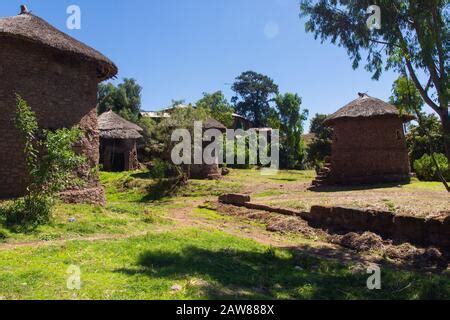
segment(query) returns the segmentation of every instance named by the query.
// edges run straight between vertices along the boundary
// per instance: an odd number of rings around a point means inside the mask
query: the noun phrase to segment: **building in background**
[[[144,130],[133,123],[129,122],[110,110],[102,114],[98,117],[98,122],[100,133],[100,163],[102,164],[105,171],[119,172],[124,171],[130,171],[139,169],[140,165],[138,161],[137,146],[138,139],[142,138],[141,132]]]

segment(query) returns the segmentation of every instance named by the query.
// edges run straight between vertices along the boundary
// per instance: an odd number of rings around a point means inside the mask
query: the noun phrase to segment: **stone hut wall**
[[[87,164],[85,168],[79,168],[79,174],[88,182],[83,188],[91,188],[98,187],[98,178],[96,174],[91,174],[92,169],[98,162],[99,135],[95,108],[98,81],[95,68],[59,53],[54,50],[19,40],[5,39],[1,38],[0,43],[0,77],[1,81],[0,94],[0,197],[13,197],[23,195],[26,189],[27,179],[23,153],[23,145],[18,132],[11,121],[15,110],[15,93],[20,94],[29,104],[36,113],[39,125],[44,128],[53,129],[78,125],[84,132],[84,136],[77,149],[87,157]]]
[[[330,180],[335,183],[370,183],[396,181],[401,180],[408,179],[410,170],[407,148],[402,123],[400,119],[392,117],[387,118],[351,119],[343,119],[336,122],[334,126],[334,131],[332,149]]]

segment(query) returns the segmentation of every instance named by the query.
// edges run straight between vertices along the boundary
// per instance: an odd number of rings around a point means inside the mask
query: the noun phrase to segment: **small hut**
[[[137,153],[137,141],[143,136],[139,133],[143,131],[143,129],[135,124],[124,119],[111,110],[101,114],[98,118],[98,122],[100,133],[100,162],[103,166],[104,170],[113,172],[128,171],[139,169],[139,165]]]
[[[20,196],[25,193],[29,178],[27,173],[23,151],[23,142],[18,131],[11,120],[15,111],[16,93],[20,95],[29,103],[36,115],[40,127],[48,129],[69,128],[77,125],[83,132],[83,136],[76,148],[87,160],[87,164],[77,170],[79,177],[85,181],[84,187],[73,190],[65,199],[71,202],[95,202],[100,203],[104,201],[104,191],[92,169],[98,164],[99,136],[97,122],[96,106],[98,83],[115,76],[118,71],[114,63],[97,51],[58,30],[42,19],[30,13],[23,5],[20,14],[12,17],[0,18],[0,77],[2,81],[0,88],[0,134],[1,138],[0,169],[0,197],[11,197]]]
[[[397,108],[379,99],[371,97],[366,94],[359,94],[359,98],[351,102],[327,118],[324,124],[333,128],[332,154],[314,182],[315,186],[334,184],[342,184],[346,185],[357,184],[366,184],[404,181],[409,179],[410,168],[403,124],[407,120],[412,120],[411,116],[401,117]]]
[[[199,164],[192,164],[190,168],[190,172],[189,174],[190,178],[197,179],[209,179],[213,180],[216,179],[220,179],[222,175],[221,171],[219,167],[219,154],[214,154],[216,160],[214,164],[205,164],[207,163]],[[209,119],[203,123],[203,132],[210,129],[216,129],[223,133],[225,133],[227,129],[223,124],[218,121],[214,119]],[[203,142],[203,148],[204,148],[211,142]]]

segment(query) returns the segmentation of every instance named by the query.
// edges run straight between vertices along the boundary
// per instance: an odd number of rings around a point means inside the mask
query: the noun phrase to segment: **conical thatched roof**
[[[143,129],[135,124],[124,119],[115,113],[111,110],[102,114],[98,118],[98,124],[100,132],[100,137],[106,139],[138,139],[143,136],[139,133],[143,131]]]
[[[207,130],[208,129],[218,129],[222,131],[226,131],[227,128],[221,123],[218,121],[212,118],[211,118],[207,120],[203,123],[203,128]]]
[[[343,107],[333,114],[328,117],[324,122],[324,124],[329,126],[334,124],[337,120],[346,119],[368,118],[381,117],[401,117],[405,119],[411,120],[411,116],[400,116],[398,109],[394,106],[374,97],[371,97],[366,94],[359,94],[358,99],[354,100]]]
[[[96,64],[99,79],[103,80],[114,77],[117,74],[118,70],[114,63],[106,57],[97,51],[60,31],[42,19],[30,13],[23,8],[23,13],[16,16],[0,18],[0,42],[2,38],[15,38],[45,46],[65,53],[82,60]]]

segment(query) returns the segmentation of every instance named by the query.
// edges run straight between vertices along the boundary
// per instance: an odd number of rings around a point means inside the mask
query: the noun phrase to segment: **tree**
[[[366,69],[373,73],[373,79],[379,79],[383,69],[393,69],[399,72],[407,72],[424,102],[434,110],[440,118],[444,134],[443,140],[446,151],[447,158],[450,159],[450,118],[448,113],[449,91],[448,75],[449,67],[449,61],[448,56],[450,48],[445,42],[449,35],[448,28],[449,15],[448,0],[362,0],[358,1],[338,0],[321,0],[313,2],[309,0],[301,0],[301,17],[309,16],[306,26],[306,30],[315,34],[316,40],[319,36],[322,42],[328,39],[333,43],[345,48],[353,62],[353,67],[358,68],[363,53],[367,53],[367,60]],[[374,4],[378,5],[381,9],[382,24],[381,29],[370,30],[366,25],[368,7]],[[426,77],[424,82],[421,78],[422,74]]]
[[[99,114],[109,110],[111,107],[114,112],[118,113],[125,118],[135,123],[139,117],[141,106],[141,97],[142,87],[133,79],[124,78],[122,83],[120,83],[117,87],[110,83],[105,84],[100,82],[97,97],[97,110]]]
[[[203,108],[206,110],[208,110],[211,115],[211,117],[225,125],[227,128],[231,128],[233,125],[233,118],[232,113],[233,115],[234,110],[225,97],[221,91],[218,91],[211,94],[203,93],[203,97],[196,103],[196,108]]]
[[[418,91],[419,91],[414,85],[412,81],[405,76],[401,76],[393,83],[392,94],[390,99],[391,103],[397,106],[401,113],[414,113],[417,119],[420,128],[422,132],[426,137],[428,141],[428,146],[429,152],[434,164],[437,174],[449,192],[450,192],[450,189],[442,172],[438,162],[435,157],[435,151],[433,147],[433,138],[430,131],[428,129],[427,122],[423,112],[421,110],[423,105],[423,101]]]
[[[332,134],[332,128],[328,127],[323,124],[325,120],[328,116],[324,114],[316,114],[311,120],[310,129],[310,133],[313,133],[315,136],[313,142],[309,145],[308,150],[308,162],[312,165],[316,166],[323,162],[326,156],[331,156]]]
[[[411,163],[413,166],[414,161],[418,160],[425,155],[430,153],[430,143],[431,141],[431,149],[438,153],[444,154],[445,150],[442,141],[442,127],[438,118],[433,114],[422,114],[422,115],[423,124],[422,122],[423,128],[415,124],[408,125],[408,131],[406,135],[406,139]],[[432,140],[430,141],[429,136]]]
[[[321,139],[327,140],[331,140],[333,132],[332,128],[324,125],[324,122],[328,116],[328,115],[324,114],[320,114],[316,113],[314,117],[311,119],[310,126],[310,132],[315,134],[316,138]]]
[[[306,109],[300,112],[300,108],[302,100],[297,94],[287,93],[283,95],[279,95],[274,99],[279,113],[280,131],[280,165],[284,168],[290,169],[297,168],[301,168],[305,158],[305,148],[302,142],[301,137],[303,130],[303,122],[307,119],[308,113]]]
[[[252,71],[248,71],[242,73],[236,80],[231,89],[237,94],[232,99],[236,112],[250,119],[253,123],[255,127],[267,127],[269,116],[273,113],[273,109],[270,103],[278,93],[278,86],[274,83],[272,79],[267,76]]]

